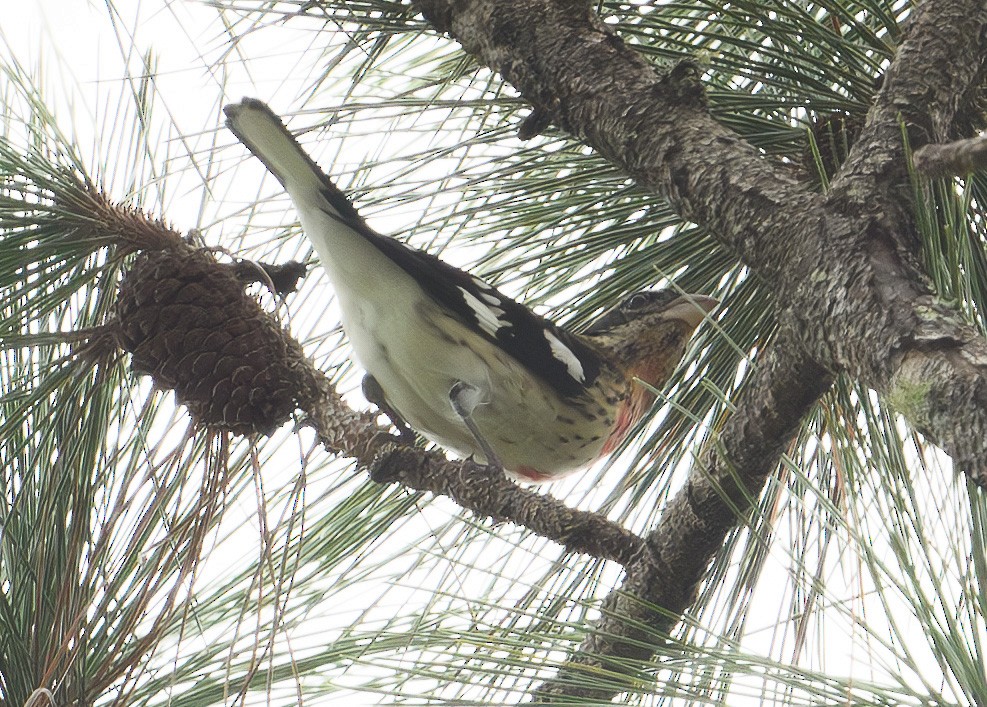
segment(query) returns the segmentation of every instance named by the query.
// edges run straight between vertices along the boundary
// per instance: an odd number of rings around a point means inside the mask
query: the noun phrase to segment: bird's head
[[[653,386],[660,386],[668,377],[683,355],[686,345],[694,330],[719,301],[706,295],[682,293],[671,289],[639,291],[631,295],[593,321],[582,333],[597,345],[609,351],[615,360],[620,362],[626,373],[642,380]]]

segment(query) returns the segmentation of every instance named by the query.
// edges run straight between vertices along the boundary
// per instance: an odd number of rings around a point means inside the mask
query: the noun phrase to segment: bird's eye
[[[639,292],[628,298],[625,304],[625,308],[634,310],[646,307],[651,301],[651,296],[645,292]]]

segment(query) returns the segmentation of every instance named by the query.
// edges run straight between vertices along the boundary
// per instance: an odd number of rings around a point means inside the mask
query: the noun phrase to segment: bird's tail
[[[243,98],[240,103],[225,105],[226,125],[240,140],[268,169],[284,187],[301,213],[309,205],[328,214],[361,234],[374,233],[340,189],[303,149],[278,116],[262,101],[252,98]]]

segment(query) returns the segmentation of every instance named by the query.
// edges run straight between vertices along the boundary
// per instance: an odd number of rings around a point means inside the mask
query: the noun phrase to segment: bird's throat
[[[640,383],[636,383],[632,388],[630,395],[623,401],[617,412],[614,426],[601,450],[601,457],[610,454],[623,442],[636,424],[650,407],[655,397],[653,393]]]

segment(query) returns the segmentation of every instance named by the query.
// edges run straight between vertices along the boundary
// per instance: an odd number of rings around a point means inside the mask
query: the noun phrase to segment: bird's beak
[[[708,296],[697,294],[685,294],[672,301],[662,313],[665,318],[677,318],[688,324],[692,328],[696,328],[705,317],[711,311],[719,304],[719,300]]]

